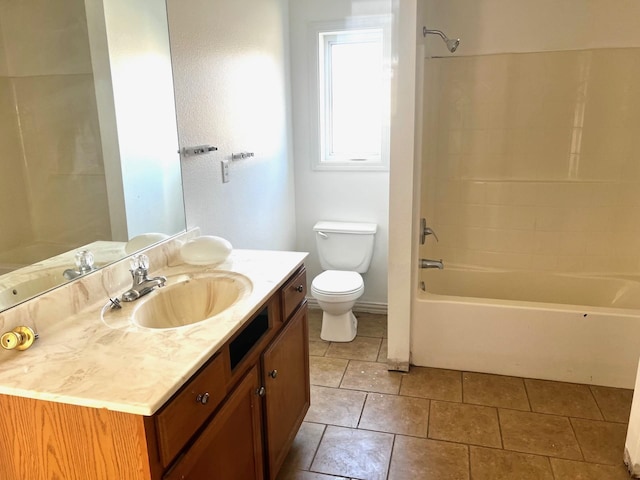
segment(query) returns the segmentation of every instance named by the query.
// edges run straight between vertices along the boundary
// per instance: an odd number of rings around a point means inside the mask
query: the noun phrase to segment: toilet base
[[[350,342],[355,338],[357,331],[357,320],[351,309],[348,312],[337,315],[325,312],[323,312],[322,325],[320,336],[322,340],[334,342]]]

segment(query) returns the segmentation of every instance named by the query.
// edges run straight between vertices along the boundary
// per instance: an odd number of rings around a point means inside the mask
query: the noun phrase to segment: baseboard
[[[388,310],[388,306],[386,303],[370,302],[356,302],[353,311],[358,312],[378,314],[387,314]],[[316,299],[312,297],[307,297],[308,304],[309,308],[315,310],[319,310],[320,308]]]

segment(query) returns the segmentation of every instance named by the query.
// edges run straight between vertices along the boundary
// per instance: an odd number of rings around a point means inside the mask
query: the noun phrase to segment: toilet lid
[[[328,270],[315,277],[312,283],[312,287],[318,292],[327,294],[342,295],[350,294],[358,290],[363,287],[363,279],[359,273],[351,271],[342,271]]]

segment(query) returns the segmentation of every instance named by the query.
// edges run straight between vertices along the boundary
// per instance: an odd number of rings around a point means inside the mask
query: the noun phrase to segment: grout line
[[[468,469],[469,479],[472,480],[471,460],[471,446],[469,445],[467,445],[467,449],[468,465]]]
[[[434,401],[433,400],[429,400],[429,410],[428,414],[429,414],[428,418],[427,433],[427,439],[430,439],[431,427],[432,421],[431,423],[433,413],[432,410]]]
[[[549,470],[550,468],[551,474],[553,479],[556,480],[556,476],[554,471],[552,462],[551,461],[551,457],[547,456],[547,461],[549,465]]]
[[[395,445],[397,434],[393,434],[393,438],[391,447],[391,451],[389,457],[387,467],[387,472],[386,479],[388,480],[391,472],[391,462],[394,455]]]
[[[592,385],[588,385],[588,388],[591,395],[595,403],[602,418],[602,419],[606,421],[604,413],[602,410],[592,389]]]
[[[584,455],[581,445],[577,437],[573,423],[570,417],[566,417],[569,423],[577,445],[579,450],[582,457],[582,461],[586,461]]]
[[[500,409],[496,407],[496,411],[498,423],[499,432],[501,444],[501,449],[504,450],[504,441],[502,431],[502,427],[500,419]]]
[[[346,375],[346,373],[350,365],[351,361],[352,360],[348,359],[344,369],[343,371],[337,388],[342,388],[342,384]]]
[[[359,414],[358,420],[355,427],[353,428],[358,429],[359,429],[360,424],[365,407],[366,407],[367,401],[369,397],[370,392],[367,392],[361,408],[360,415]]]
[[[533,410],[530,399],[528,390],[527,385],[526,379],[520,377],[523,383],[524,388],[530,412],[533,412]]]
[[[322,424],[323,426],[323,430],[317,445],[315,449],[307,470],[307,471],[311,471],[311,468],[314,462],[318,452],[323,439],[324,439],[325,434],[327,429],[328,424]]]

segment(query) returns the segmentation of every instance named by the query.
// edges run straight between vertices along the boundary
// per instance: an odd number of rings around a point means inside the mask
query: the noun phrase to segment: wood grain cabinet
[[[167,480],[239,479],[263,479],[263,454],[261,424],[261,410],[260,397],[256,394],[260,386],[257,368],[255,365],[245,376],[225,402],[222,407],[176,464],[163,478]]]
[[[267,454],[270,480],[274,479],[282,464],[309,407],[310,401],[307,310],[306,303],[298,309],[263,355],[263,374],[265,390],[264,405]]]
[[[4,395],[0,396],[0,479],[5,480],[115,480],[274,480],[310,405],[306,284],[305,269],[301,267],[209,360],[156,414],[150,417]]]

